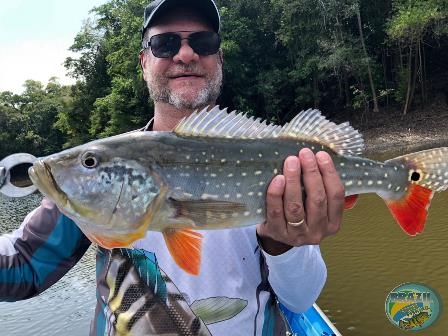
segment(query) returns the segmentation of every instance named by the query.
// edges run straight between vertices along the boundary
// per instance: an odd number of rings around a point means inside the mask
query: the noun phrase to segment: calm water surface
[[[385,300],[390,291],[400,284],[407,282],[422,282],[428,284],[439,292],[444,303],[448,306],[448,243],[448,192],[435,195],[430,208],[429,217],[424,234],[416,237],[407,237],[392,218],[383,201],[377,195],[362,195],[354,209],[345,213],[343,228],[336,236],[326,239],[322,246],[322,251],[328,267],[328,280],[323,292],[318,301],[319,305],[336,325],[343,335],[404,335],[404,331],[400,330],[390,323],[385,313]],[[95,307],[94,252],[92,248],[78,265],[67,274],[61,281],[38,297],[21,302],[11,303],[0,303],[0,336],[22,335],[60,335],[75,336],[88,334],[90,320]],[[40,197],[36,195],[21,199],[8,199],[0,195],[0,232],[4,233],[18,226],[25,215],[39,203]],[[448,307],[437,323],[425,330],[419,331],[417,335],[448,335]]]

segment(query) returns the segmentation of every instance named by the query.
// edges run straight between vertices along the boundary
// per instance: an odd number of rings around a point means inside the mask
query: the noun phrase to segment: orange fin
[[[392,214],[402,229],[409,235],[414,236],[422,232],[426,221],[427,213],[434,192],[427,188],[414,184],[410,184],[407,194],[402,198],[395,201],[387,200],[386,203]]]
[[[110,237],[97,235],[90,233],[85,233],[85,234],[90,241],[97,244],[102,247],[108,249],[118,248],[123,247],[129,247],[132,243],[133,242],[142,237],[135,237],[131,235],[119,237]]]
[[[165,229],[163,233],[168,250],[175,261],[182,269],[191,274],[198,275],[201,261],[201,249],[202,235],[194,230],[188,229]]]
[[[345,200],[344,209],[352,209],[355,205],[358,199],[359,195],[355,194],[356,195],[350,195],[345,197]]]

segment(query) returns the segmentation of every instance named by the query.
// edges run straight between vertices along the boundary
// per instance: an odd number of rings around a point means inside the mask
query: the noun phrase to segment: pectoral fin
[[[209,200],[179,200],[172,198],[169,199],[172,207],[176,209],[178,218],[186,217],[192,220],[198,228],[205,227],[216,228],[229,227],[234,225],[234,219],[238,217],[246,211],[247,211],[247,206],[243,203]]]

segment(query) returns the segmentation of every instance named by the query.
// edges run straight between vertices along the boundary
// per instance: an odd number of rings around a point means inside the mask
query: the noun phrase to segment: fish
[[[153,253],[139,249],[123,249],[112,249],[107,265],[107,271],[105,277],[106,282],[110,289],[109,295],[106,301],[106,313],[110,326],[114,331],[109,333],[118,336],[170,335],[187,336],[206,336],[211,335],[207,325],[229,319],[240,313],[247,305],[247,301],[238,298],[214,297],[197,300],[190,304],[171,280],[158,266],[157,259]]]
[[[429,205],[434,193],[448,189],[448,147],[440,147],[412,153],[382,162],[363,157],[364,141],[361,134],[347,122],[338,124],[326,119],[319,110],[309,109],[301,112],[284,126],[270,124],[263,120],[216,106],[208,110],[197,111],[185,118],[170,132],[152,132],[136,131],[98,140],[35,160],[29,171],[30,178],[40,191],[55,202],[59,209],[76,223],[90,240],[105,248],[129,247],[149,230],[161,232],[173,260],[189,274],[200,274],[202,234],[198,230],[235,228],[263,223],[266,217],[265,197],[268,184],[276,174],[281,174],[284,159],[290,155],[296,155],[301,148],[310,148],[313,152],[327,151],[331,156],[345,189],[346,208],[354,207],[359,194],[376,193],[382,198],[400,226],[408,235],[415,236],[423,231]]]
[[[421,312],[417,314],[416,314],[410,318],[406,319],[401,319],[399,322],[399,327],[402,329],[411,329],[418,326],[420,327],[432,316],[427,312]]]

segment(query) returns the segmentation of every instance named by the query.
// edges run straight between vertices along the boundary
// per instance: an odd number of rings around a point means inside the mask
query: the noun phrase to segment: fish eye
[[[83,154],[81,158],[81,162],[84,167],[90,169],[97,167],[99,163],[99,160],[95,154],[91,152],[87,152]]]

